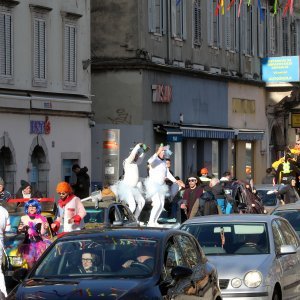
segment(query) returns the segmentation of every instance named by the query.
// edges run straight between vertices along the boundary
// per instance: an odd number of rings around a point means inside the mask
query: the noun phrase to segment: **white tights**
[[[152,208],[149,220],[149,225],[156,225],[157,223],[157,221],[160,215],[163,210],[165,201],[165,195],[163,194],[156,193],[156,194],[152,196]]]

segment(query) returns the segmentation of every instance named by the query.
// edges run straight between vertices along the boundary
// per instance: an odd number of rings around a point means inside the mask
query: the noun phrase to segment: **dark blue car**
[[[47,250],[29,274],[23,268],[16,271],[13,277],[21,282],[9,295],[7,299],[128,299],[132,300],[145,299],[184,299],[206,299],[221,300],[217,273],[215,267],[209,263],[195,238],[188,233],[177,230],[134,228],[107,229],[97,230],[90,230],[70,233],[56,240]]]

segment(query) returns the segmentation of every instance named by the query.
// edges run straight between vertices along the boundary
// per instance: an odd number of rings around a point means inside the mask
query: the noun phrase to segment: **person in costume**
[[[51,225],[52,230],[56,231],[65,232],[69,232],[84,229],[84,218],[86,214],[86,211],[81,201],[78,197],[73,194],[73,191],[69,183],[65,182],[61,182],[57,185],[56,190],[60,198],[58,202],[58,214],[56,219]]]
[[[169,150],[169,146],[165,146],[161,145],[158,149],[156,153],[148,160],[149,172],[149,176],[145,182],[146,187],[147,195],[152,201],[152,207],[148,224],[150,226],[158,226],[157,221],[160,215],[163,210],[165,201],[165,197],[168,191],[168,187],[165,183],[165,179],[167,178],[173,182],[184,188],[185,187],[184,183],[180,180],[176,180],[176,178],[172,175],[167,167],[165,159],[166,156],[169,156],[173,153]]]
[[[25,233],[25,237],[24,241],[20,245],[18,250],[19,252],[27,262],[29,268],[32,268],[33,265],[52,242],[44,236],[47,231],[48,227],[48,222],[46,218],[41,215],[41,206],[37,199],[32,199],[25,203],[24,207],[26,215],[22,216],[18,229],[19,232]]]
[[[119,197],[119,199],[127,203],[132,213],[134,214],[137,221],[143,208],[145,204],[145,200],[141,193],[141,192],[138,186],[139,180],[139,171],[138,166],[143,162],[145,152],[149,149],[145,144],[139,142],[133,149],[128,157],[124,160],[123,165],[124,171],[124,175],[123,179],[119,181],[117,185],[117,189]]]

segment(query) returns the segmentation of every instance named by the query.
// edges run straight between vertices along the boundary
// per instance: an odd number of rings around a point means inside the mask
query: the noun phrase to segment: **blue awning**
[[[158,132],[166,135],[167,142],[181,142],[182,140],[183,133],[180,129],[179,126],[171,126],[160,124],[156,125],[154,125],[154,129]]]
[[[182,126],[180,127],[183,133],[183,137],[190,138],[199,138],[220,139],[234,139],[234,130],[229,128],[223,128],[209,127],[197,126],[199,127],[193,126]]]
[[[250,141],[259,140],[263,140],[264,135],[264,131],[262,130],[253,130],[243,129],[239,129],[237,139],[240,140]]]

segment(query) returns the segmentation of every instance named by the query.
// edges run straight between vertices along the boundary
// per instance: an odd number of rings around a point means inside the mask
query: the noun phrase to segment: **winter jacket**
[[[284,195],[284,200],[285,204],[292,203],[294,203],[300,199],[300,198],[295,188],[289,184],[279,190],[278,193],[280,195]]]
[[[77,178],[77,182],[76,183],[72,185],[73,191],[74,189],[74,194],[81,199],[88,197],[90,193],[90,178],[88,174],[87,175],[88,169],[87,167],[84,167],[80,169],[80,171],[76,174]]]

